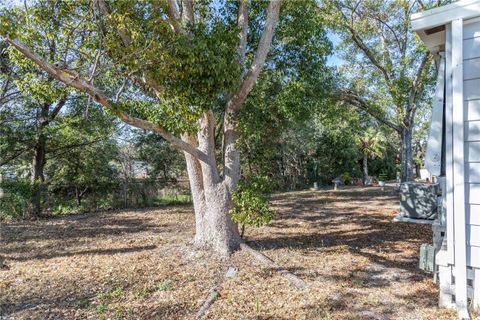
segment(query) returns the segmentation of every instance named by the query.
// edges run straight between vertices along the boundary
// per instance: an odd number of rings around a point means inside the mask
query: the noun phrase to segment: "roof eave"
[[[461,18],[465,20],[468,19],[480,16],[480,0],[461,0],[451,4],[417,13],[411,15],[411,23],[414,31],[425,30],[433,28],[438,26],[447,24],[454,20]]]
[[[480,0],[461,0],[451,4],[417,13],[411,15],[411,23],[413,31],[417,33],[430,51],[435,52],[441,51],[445,43],[444,31],[429,33],[429,30],[444,25],[451,23],[453,20],[460,19],[466,20],[480,16]]]

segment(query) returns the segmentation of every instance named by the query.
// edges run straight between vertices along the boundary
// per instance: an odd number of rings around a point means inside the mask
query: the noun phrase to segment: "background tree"
[[[176,180],[186,172],[185,162],[181,153],[170,145],[167,141],[160,136],[151,133],[137,132],[134,138],[133,142],[138,153],[138,160],[144,162],[148,167],[148,174],[150,179],[155,180],[160,178],[165,181]]]
[[[377,130],[373,127],[367,127],[364,132],[357,136],[357,141],[360,150],[363,156],[362,158],[363,180],[364,184],[368,186],[369,182],[368,159],[371,158],[380,157],[384,154],[385,150],[385,141],[382,131]]]
[[[355,1],[351,0],[326,2],[325,8],[331,19],[331,25],[341,38],[342,58],[347,62],[342,70],[349,80],[348,89],[339,89],[341,98],[367,111],[373,116],[396,132],[400,138],[401,178],[403,182],[413,180],[413,157],[412,140],[416,115],[419,108],[425,106],[424,102],[429,96],[434,79],[432,57],[413,33],[410,26],[410,15],[417,10],[423,10],[423,1]]]
[[[49,138],[49,128],[68,101],[69,90],[44,72],[40,72],[36,66],[24,58],[18,51],[8,48],[3,51],[5,65],[1,73],[5,83],[14,83],[16,89],[22,96],[8,102],[2,101],[2,113],[9,114],[7,123],[9,134],[17,137],[22,136],[30,140],[28,144],[23,143],[22,147],[6,148],[2,162],[5,163],[12,160],[28,151],[33,150],[30,178],[33,190],[29,208],[29,214],[33,219],[41,214],[41,196],[45,180],[44,170],[47,159],[46,150]],[[36,48],[37,53],[47,57],[54,62],[64,58],[74,59],[76,55],[69,55],[65,46],[69,43],[59,40],[68,38],[67,28],[62,27],[63,23],[69,23],[62,19],[60,8],[53,2],[46,2],[39,6],[28,7],[29,15],[24,17],[19,23],[23,23],[26,31],[23,36],[23,41],[30,46]],[[46,16],[51,17],[49,24],[43,24],[39,17]],[[20,118],[11,115],[23,113]],[[5,43],[1,45],[5,47]]]
[[[51,128],[51,146],[45,150],[49,160],[45,168],[46,184],[51,195],[73,195],[77,207],[81,207],[83,198],[89,194],[106,194],[108,189],[114,189],[118,183],[117,172],[113,162],[118,156],[118,145],[114,138],[116,123],[111,115],[105,114],[102,109],[88,108],[88,100],[82,97],[77,97],[64,111],[57,119],[57,124]],[[88,114],[84,111],[88,110]]]

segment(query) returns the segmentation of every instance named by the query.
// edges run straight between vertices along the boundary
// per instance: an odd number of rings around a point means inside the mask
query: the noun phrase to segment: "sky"
[[[343,62],[343,60],[336,55],[336,52],[335,47],[339,44],[340,40],[340,38],[335,34],[331,32],[330,31],[327,35],[330,40],[332,43],[334,48],[333,53],[332,55],[328,57],[327,61],[327,65],[332,66],[338,66],[342,64]]]

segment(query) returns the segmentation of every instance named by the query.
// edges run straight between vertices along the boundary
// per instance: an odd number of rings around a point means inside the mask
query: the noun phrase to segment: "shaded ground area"
[[[193,211],[188,205],[151,210],[125,211],[60,217],[45,221],[4,223],[1,229],[2,243],[0,254],[5,257],[9,269],[0,271],[1,309],[3,317],[18,319],[192,319],[206,297],[211,286],[221,278],[230,265],[240,269],[235,277],[226,281],[218,299],[206,314],[208,319],[455,319],[454,313],[436,308],[438,292],[429,275],[417,270],[420,243],[432,241],[430,226],[390,222],[398,209],[397,198],[392,190],[383,192],[375,188],[352,188],[338,191],[316,191],[294,192],[275,195],[273,204],[278,212],[277,218],[265,227],[247,230],[247,239],[250,244],[305,280],[310,287],[304,291],[293,288],[286,279],[273,270],[261,266],[245,252],[237,252],[228,260],[219,260],[206,253],[194,251],[189,242],[193,236]]]

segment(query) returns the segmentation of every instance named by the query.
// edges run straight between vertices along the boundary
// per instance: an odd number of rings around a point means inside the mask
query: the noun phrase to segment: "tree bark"
[[[421,167],[419,163],[415,163],[415,174],[416,178],[420,179],[421,177]]]
[[[363,156],[363,173],[364,179],[363,177],[364,185],[368,185],[369,181],[368,166],[368,157],[365,153]]]
[[[78,187],[77,185],[75,188],[75,193],[76,197],[77,207],[80,207],[83,197],[88,189],[88,187],[85,187],[81,192]]]
[[[186,161],[195,213],[196,229],[194,243],[199,248],[213,250],[224,256],[226,256],[238,249],[241,241],[237,224],[232,221],[229,212],[233,205],[231,198],[231,184],[221,179],[218,173],[215,157],[214,132],[213,131],[214,126],[213,113],[209,110],[200,120],[200,130],[197,137],[189,136],[184,136],[183,139],[187,142],[198,148],[207,155],[209,159],[208,163],[202,162],[185,152]],[[235,171],[239,170],[239,163]]]
[[[414,167],[413,162],[412,137],[413,137],[411,126],[407,126],[402,129],[401,134],[401,182],[406,182],[413,181],[413,171]]]
[[[231,195],[227,187],[222,183],[207,183],[204,190],[205,200],[205,211],[201,221],[196,223],[202,227],[197,230],[195,237],[195,245],[201,248],[211,249],[217,252],[223,256],[227,256],[234,251],[239,249],[241,240],[237,224],[232,221],[229,212],[232,207]]]
[[[76,197],[77,207],[80,207],[81,205],[81,199],[80,192],[78,188],[79,187],[75,187],[75,191]]]
[[[32,194],[28,208],[28,216],[31,218],[38,218],[41,214],[41,196],[44,180],[44,170],[46,159],[45,155],[46,153],[46,141],[45,130],[48,125],[49,119],[49,105],[41,106],[39,118],[32,162],[31,177],[32,189]]]

